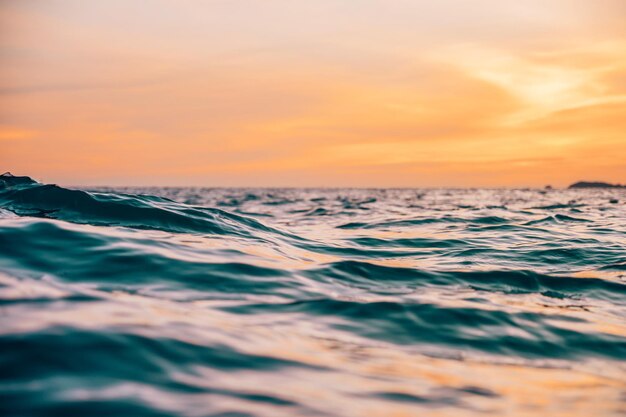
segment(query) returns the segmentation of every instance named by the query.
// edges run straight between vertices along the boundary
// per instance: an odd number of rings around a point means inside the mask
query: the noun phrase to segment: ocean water
[[[260,189],[130,188],[79,190],[40,184],[23,177],[0,177],[0,416],[224,416],[585,416],[624,415],[626,398],[626,190],[366,189]]]

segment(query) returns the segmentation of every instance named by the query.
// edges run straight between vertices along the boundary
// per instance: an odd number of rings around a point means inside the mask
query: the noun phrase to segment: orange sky
[[[622,0],[459,0],[333,1],[255,0],[165,1],[6,0],[0,4],[0,170],[70,185],[332,186],[563,186],[580,179],[626,182],[626,2]]]

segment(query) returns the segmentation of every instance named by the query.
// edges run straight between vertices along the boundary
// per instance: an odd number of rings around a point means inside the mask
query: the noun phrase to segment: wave
[[[282,233],[274,229],[268,227],[254,219],[215,208],[195,207],[173,201],[168,198],[145,195],[136,195],[117,193],[99,193],[68,189],[54,185],[43,185],[27,177],[5,176],[0,177],[0,203],[4,208],[22,216],[50,218],[85,224],[109,226],[121,226],[142,229],[153,229],[171,232],[191,233],[226,234],[249,237],[253,237],[256,231],[275,233]]]
[[[481,308],[445,307],[437,304],[421,303],[402,303],[386,301],[365,302],[361,301],[329,299],[318,299],[273,304],[267,303],[225,308],[229,311],[244,314],[277,314],[283,317],[288,314],[303,314],[307,316],[328,318],[331,327],[367,338],[403,345],[447,346],[466,351],[533,359],[540,358],[553,358],[574,360],[592,355],[617,360],[626,355],[626,344],[622,336],[601,334],[589,334],[567,328],[585,321],[568,315],[510,312]]]

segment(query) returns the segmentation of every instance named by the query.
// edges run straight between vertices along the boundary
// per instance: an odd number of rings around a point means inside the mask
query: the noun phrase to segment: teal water
[[[26,177],[0,177],[0,416],[333,416],[624,415],[626,392],[626,196],[625,190],[353,189],[259,189],[129,188],[81,190],[41,184]]]

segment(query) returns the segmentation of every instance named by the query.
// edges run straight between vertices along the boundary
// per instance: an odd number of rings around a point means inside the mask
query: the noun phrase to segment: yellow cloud
[[[16,127],[8,126],[0,126],[0,141],[9,141],[29,139],[34,138],[37,134],[37,132],[33,130]]]

